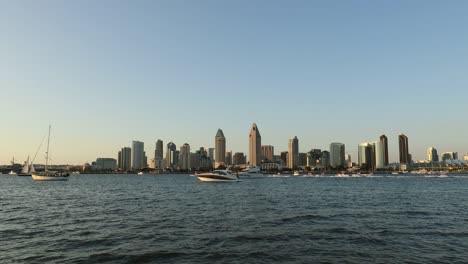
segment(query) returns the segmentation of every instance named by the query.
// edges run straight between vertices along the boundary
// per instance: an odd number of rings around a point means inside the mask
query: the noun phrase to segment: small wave
[[[289,217],[282,218],[281,221],[284,223],[288,223],[293,222],[293,223],[306,221],[321,220],[326,220],[329,218],[327,217],[322,216],[318,215],[309,214],[305,215],[301,215]]]

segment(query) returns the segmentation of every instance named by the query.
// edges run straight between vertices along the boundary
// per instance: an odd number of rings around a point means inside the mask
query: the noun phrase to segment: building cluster
[[[124,147],[119,151],[117,160],[109,158],[99,158],[90,166],[94,169],[103,170],[137,171],[147,168],[162,170],[197,170],[233,166],[259,166],[264,170],[282,169],[287,168],[291,170],[308,168],[315,169],[342,169],[357,167],[363,170],[369,170],[373,171],[388,168],[389,160],[388,139],[386,135],[381,135],[378,140],[360,143],[358,147],[357,163],[353,163],[350,155],[346,153],[345,144],[336,142],[331,143],[328,150],[312,149],[305,153],[299,152],[299,139],[295,136],[288,140],[288,151],[282,151],[279,155],[275,155],[274,146],[270,145],[262,145],[262,137],[255,122],[250,129],[249,138],[249,149],[248,156],[241,152],[226,151],[226,138],[222,130],[218,129],[214,139],[214,148],[206,148],[202,147],[194,151],[187,142],[178,148],[175,143],[169,141],[164,152],[164,143],[159,138],[155,145],[154,157],[148,160],[144,147],[144,143],[139,141],[132,141],[132,147]],[[398,136],[399,142],[399,162],[404,165],[412,163],[412,157],[409,152],[408,139],[403,133]],[[427,161],[432,162],[439,162],[439,157],[436,149],[432,147],[427,150]],[[447,152],[442,155],[442,161],[458,159],[458,152]],[[468,154],[463,158],[468,161]]]

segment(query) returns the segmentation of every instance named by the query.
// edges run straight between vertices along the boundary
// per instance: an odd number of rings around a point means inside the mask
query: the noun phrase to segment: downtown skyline
[[[193,151],[197,150],[201,147],[207,149],[211,148],[215,149],[220,137],[223,143],[221,145],[225,154],[228,152],[237,153],[244,153],[247,162],[250,162],[250,147],[242,148],[230,145],[230,139],[225,137],[222,129],[218,128],[216,133],[211,142],[204,145],[197,145],[189,141],[185,142],[172,141],[166,142],[165,139],[160,138],[150,141],[136,140],[130,140],[128,144],[124,144],[120,146],[112,146],[118,153],[117,157],[114,152],[110,155],[98,155],[88,154],[92,157],[82,163],[64,162],[55,164],[66,164],[77,165],[91,162],[98,157],[119,159],[120,152],[124,152],[124,149],[134,149],[136,145],[142,156],[137,156],[138,164],[142,162],[145,156],[147,159],[147,164],[152,159],[160,155],[161,151],[157,146],[162,146],[163,160],[170,159],[170,155],[175,155],[168,152],[169,147],[174,152],[179,152],[182,145],[188,144]],[[362,144],[367,144],[369,143],[361,140],[355,146],[342,142],[333,141],[325,144],[307,146],[302,143],[304,141],[308,142],[307,138],[302,139],[297,136],[292,137],[277,145],[268,143],[264,143],[264,133],[259,134],[260,129],[255,122],[252,124],[248,136],[244,136],[244,140],[247,145],[251,146],[251,138],[252,133],[256,134],[261,139],[258,148],[259,157],[263,156],[264,147],[269,147],[275,150],[274,154],[277,155],[284,151],[288,152],[291,147],[291,140],[301,141],[301,144],[297,143],[297,153],[306,153],[313,149],[320,149],[329,151],[332,144],[343,144],[345,147],[344,155],[351,155],[352,162],[358,163],[360,160],[358,153]],[[406,149],[400,150],[401,138],[405,138],[403,147],[409,147],[409,154],[414,162],[420,161],[428,159],[427,150],[435,146],[429,145],[424,149],[422,153],[414,153],[412,149],[412,139],[401,133],[397,135],[382,134],[374,136],[373,140],[369,141],[372,145],[373,141],[383,143],[385,140],[389,147],[382,149],[390,153],[388,163],[401,163],[401,151],[406,151]],[[434,148],[439,152],[438,158],[442,159],[442,154],[449,153],[458,153],[458,158],[462,160],[464,155],[468,155],[468,151],[459,151],[452,149],[446,149],[438,146]],[[134,158],[132,153],[129,163],[131,168],[133,168]],[[36,159],[35,163],[40,164],[40,151]],[[16,163],[22,163],[22,160],[15,157]],[[9,164],[11,160],[11,159],[1,164],[5,165]],[[385,158],[385,153],[382,153],[383,159]],[[136,169],[143,168],[137,165]],[[171,159],[178,159],[178,156]],[[218,155],[215,152],[214,156]],[[33,156],[29,153],[28,156]],[[105,153],[104,151],[99,153]]]
[[[146,155],[151,158],[157,138],[180,145],[214,147],[212,133],[221,127],[226,137],[226,151],[250,153],[246,132],[253,122],[258,123],[262,138],[262,145],[273,145],[277,154],[288,149],[288,140],[295,136],[299,139],[299,152],[306,152],[312,148],[327,149],[331,142],[346,144],[346,151],[356,161],[358,144],[377,140],[377,136],[384,134],[388,137],[389,162],[398,161],[398,135],[404,133],[409,139],[409,148],[414,160],[425,160],[427,147],[435,147],[440,154],[448,152],[468,153],[468,125],[463,121],[468,83],[467,28],[468,18],[465,13],[468,3],[462,2],[443,3],[435,1],[415,2],[399,1],[366,4],[365,8],[358,2],[337,3],[300,1],[286,7],[275,1],[258,1],[255,9],[250,1],[220,2],[192,2],[164,1],[135,3],[110,1],[88,2],[49,1],[45,3],[26,1],[5,1],[0,8],[0,29],[9,39],[0,43],[0,111],[3,115],[0,133],[0,164],[8,164],[12,157],[21,162],[34,155],[46,131],[48,124],[52,124],[51,162],[55,164],[82,164],[98,157],[114,157],[123,145],[130,147],[134,139],[145,143]],[[35,162],[41,162],[44,155],[38,155]]]

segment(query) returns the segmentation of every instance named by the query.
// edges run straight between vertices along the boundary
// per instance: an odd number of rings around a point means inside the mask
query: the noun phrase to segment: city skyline
[[[468,126],[462,120],[465,109],[468,63],[466,2],[445,3],[433,1],[418,2],[398,1],[362,4],[355,2],[340,3],[300,1],[286,8],[275,1],[257,1],[258,8],[252,9],[250,1],[223,2],[212,1],[194,2],[162,1],[133,3],[120,1],[78,2],[49,1],[45,2],[26,1],[4,1],[0,10],[0,29],[9,39],[0,43],[0,89],[2,96],[1,109],[3,125],[0,134],[0,164],[8,164],[12,157],[21,162],[34,155],[45,133],[48,124],[52,124],[51,162],[55,164],[82,164],[98,157],[114,157],[123,145],[130,147],[133,140],[145,142],[146,157],[152,159],[157,138],[181,146],[188,142],[193,150],[200,146],[213,147],[212,133],[220,126],[228,137],[226,150],[245,153],[250,160],[246,129],[255,121],[262,132],[262,143],[274,146],[277,154],[288,149],[288,139],[296,135],[300,141],[299,152],[306,152],[312,148],[327,149],[332,141],[346,144],[346,150],[356,162],[359,143],[375,141],[381,133],[388,136],[389,162],[399,161],[397,135],[403,133],[410,138],[409,148],[414,160],[425,160],[427,148],[433,146],[439,153],[458,152],[460,156],[468,153]],[[34,162],[39,163],[45,159],[42,150]],[[435,105],[429,111],[426,107],[428,103]]]

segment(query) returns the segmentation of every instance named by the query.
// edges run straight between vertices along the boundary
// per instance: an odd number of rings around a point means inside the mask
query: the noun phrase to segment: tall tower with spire
[[[260,166],[261,162],[261,136],[257,126],[254,122],[253,124],[249,135],[249,165],[252,166]]]
[[[215,137],[215,168],[217,168],[221,165],[225,165],[226,151],[226,140],[222,130],[220,129],[219,128]]]

